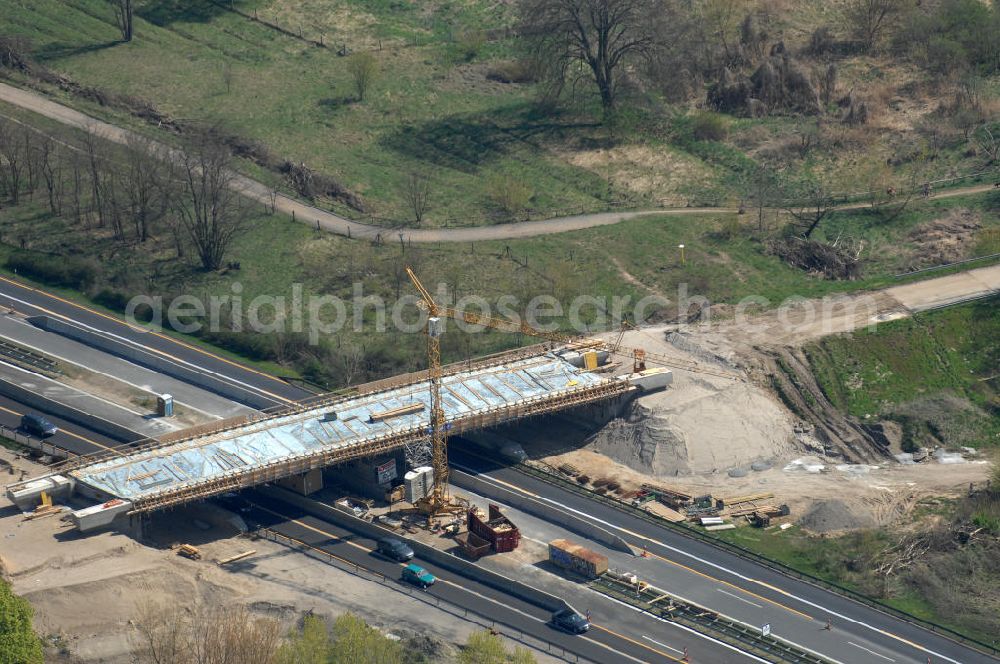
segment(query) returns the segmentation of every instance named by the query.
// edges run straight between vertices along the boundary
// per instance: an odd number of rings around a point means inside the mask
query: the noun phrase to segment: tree
[[[850,0],[845,9],[846,18],[854,35],[861,41],[865,50],[870,51],[876,47],[883,33],[901,14],[908,3],[904,0]]]
[[[19,203],[26,160],[22,142],[16,133],[12,124],[0,117],[0,185],[14,206]]]
[[[179,168],[182,185],[173,205],[177,217],[193,244],[205,271],[217,270],[222,264],[224,256],[234,239],[247,226],[232,162],[232,153],[219,139],[216,131],[208,130],[200,132],[181,154]]]
[[[289,635],[286,641],[279,650],[278,659],[279,664],[327,664],[330,660],[332,646],[329,631],[325,622],[320,618],[310,614],[303,617],[301,628],[293,630]]]
[[[471,633],[459,656],[459,663],[464,664],[534,664],[536,660],[529,650],[519,647],[515,648],[513,652],[508,652],[500,636],[484,630]]]
[[[129,216],[133,223],[136,241],[145,242],[151,235],[151,226],[166,215],[170,206],[170,198],[168,192],[168,183],[170,179],[170,162],[150,140],[133,136],[128,139],[126,146],[127,161],[124,176],[124,189]]]
[[[630,65],[653,59],[659,44],[655,27],[667,15],[662,0],[519,0],[523,25],[521,33],[528,38],[538,62],[550,64],[550,76],[559,88],[568,79],[577,80],[581,71],[588,72],[599,92],[603,107],[607,110],[614,106],[624,72]]]
[[[376,629],[368,625],[365,621],[351,613],[346,613],[337,617],[332,626],[333,636],[333,644],[330,662],[349,662],[353,664],[400,664],[404,653],[400,644],[385,637]]]
[[[411,172],[406,183],[405,199],[416,223],[420,223],[429,208],[430,188],[430,180],[426,175],[416,172]]]
[[[122,35],[122,41],[129,42],[133,39],[133,9],[132,0],[108,0],[111,2],[115,15],[116,22]]]
[[[371,84],[378,75],[378,62],[372,54],[368,53],[358,53],[348,57],[348,69],[353,81],[357,102],[363,102]]]
[[[756,165],[749,171],[744,173],[740,179],[740,186],[742,197],[756,209],[758,220],[758,232],[762,233],[764,229],[764,222],[765,210],[775,204],[780,192],[780,186],[778,177],[772,169],[762,165]]]
[[[136,632],[132,636],[134,657],[141,664],[275,664],[278,660],[281,630],[278,621],[253,615],[243,607],[213,610],[148,604],[139,606],[135,623]]]
[[[808,239],[821,223],[834,210],[836,203],[835,197],[824,180],[810,176],[798,181],[790,183],[785,192],[786,202],[784,209],[793,217],[797,226],[801,228],[803,238]]]
[[[15,595],[7,583],[0,581],[0,664],[43,664],[42,643],[32,629],[32,608],[26,600]]]

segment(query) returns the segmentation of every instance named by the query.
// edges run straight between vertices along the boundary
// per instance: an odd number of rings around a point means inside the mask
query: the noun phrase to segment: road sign
[[[768,622],[768,624],[764,624],[761,629],[761,636],[764,637],[768,637],[771,633],[771,626]]]

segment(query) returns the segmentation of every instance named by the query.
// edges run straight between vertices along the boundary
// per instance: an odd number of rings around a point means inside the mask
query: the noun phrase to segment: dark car
[[[552,624],[558,628],[574,634],[582,634],[586,632],[590,629],[590,623],[585,617],[570,609],[565,609],[552,614]]]
[[[45,437],[53,435],[58,432],[58,428],[45,418],[37,414],[30,413],[24,415],[21,420],[21,428],[28,433],[40,437]]]
[[[436,578],[425,569],[417,565],[411,563],[402,569],[402,579],[413,584],[425,589],[436,582]]]
[[[414,552],[407,544],[400,540],[393,538],[383,538],[378,541],[377,548],[377,552],[387,557],[400,562],[405,562],[411,560],[414,556]]]

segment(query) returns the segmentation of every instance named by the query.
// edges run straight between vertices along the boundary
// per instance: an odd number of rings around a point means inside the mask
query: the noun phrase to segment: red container
[[[513,551],[518,547],[521,537],[519,530],[512,522],[503,515],[497,505],[489,504],[489,516],[477,507],[471,507],[468,512],[467,525],[469,532],[473,533],[485,540],[489,541],[494,551],[499,553]]]

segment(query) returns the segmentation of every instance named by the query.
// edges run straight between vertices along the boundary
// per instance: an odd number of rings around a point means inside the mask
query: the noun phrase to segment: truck
[[[551,541],[548,546],[549,550],[549,561],[562,568],[588,578],[597,578],[608,572],[608,558],[602,554],[590,550],[566,539],[557,539]]]

